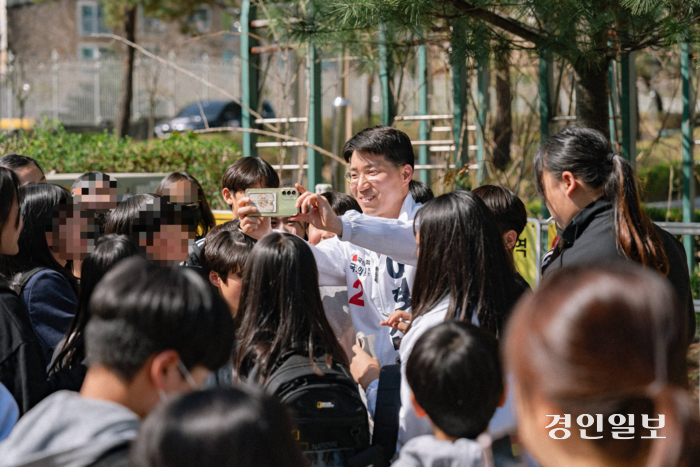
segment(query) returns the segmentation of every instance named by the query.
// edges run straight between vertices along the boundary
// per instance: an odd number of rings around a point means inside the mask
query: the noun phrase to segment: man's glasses
[[[372,183],[377,181],[381,171],[374,169],[368,169],[361,173],[355,172],[347,172],[345,175],[345,179],[353,186],[358,185],[361,178],[364,178],[365,182]]]

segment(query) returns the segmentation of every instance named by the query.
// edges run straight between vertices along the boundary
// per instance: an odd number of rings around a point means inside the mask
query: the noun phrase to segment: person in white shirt
[[[354,224],[363,225],[364,219],[376,217],[398,222],[409,227],[402,241],[413,243],[412,220],[420,204],[415,203],[409,192],[409,183],[413,174],[414,156],[410,138],[399,130],[385,125],[366,129],[355,135],[344,145],[343,156],[350,166],[346,176],[353,196],[365,214],[350,211],[340,218],[336,216],[323,196],[308,192],[297,185],[301,195],[297,203],[304,213],[291,219],[304,221],[321,227],[331,221],[335,222],[335,229],[322,229],[337,232],[336,237],[325,241],[312,249],[318,266],[320,286],[348,285],[350,313],[355,330],[375,339],[374,348],[379,364],[372,367],[371,375],[379,375],[379,365],[394,364],[398,355],[398,348],[402,333],[397,329],[379,325],[397,310],[410,312],[414,267],[403,262],[401,255],[395,256],[377,253],[372,247],[387,248],[395,239],[383,237],[379,231],[370,236],[372,240],[367,244],[355,243],[353,238]],[[243,232],[258,239],[271,230],[266,218],[246,216],[255,211],[255,206],[246,206],[248,199],[243,197],[239,202],[238,214]],[[364,359],[360,347],[355,347],[355,354]]]

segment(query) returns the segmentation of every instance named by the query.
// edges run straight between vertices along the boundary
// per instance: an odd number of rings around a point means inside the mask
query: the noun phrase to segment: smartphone
[[[274,217],[285,217],[297,215],[299,211],[296,206],[296,201],[299,196],[299,191],[295,188],[261,188],[259,189],[246,189],[245,194],[250,200],[249,205],[254,205],[257,209],[256,213],[248,214],[251,216]]]

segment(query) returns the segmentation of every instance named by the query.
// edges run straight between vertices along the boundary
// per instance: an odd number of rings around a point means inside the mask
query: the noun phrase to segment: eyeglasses
[[[381,171],[374,169],[368,169],[361,173],[355,172],[347,172],[345,175],[345,179],[353,186],[359,184],[360,178],[364,177],[364,180],[369,183],[372,183],[377,181]]]

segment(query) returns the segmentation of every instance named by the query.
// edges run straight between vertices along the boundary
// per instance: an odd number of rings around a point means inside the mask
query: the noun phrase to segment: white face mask
[[[187,368],[182,361],[183,360],[178,360],[178,368],[184,378],[188,383],[193,391],[201,389]],[[163,389],[159,388],[158,393],[159,397],[162,402],[167,401],[168,397],[166,393]]]

